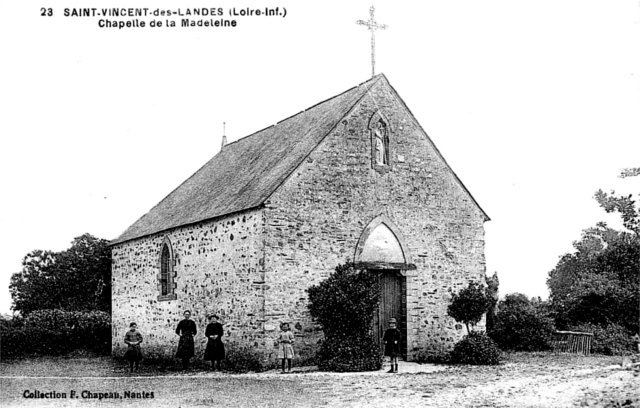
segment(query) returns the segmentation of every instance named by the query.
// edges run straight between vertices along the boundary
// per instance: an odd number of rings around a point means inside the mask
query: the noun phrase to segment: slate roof
[[[259,206],[270,196],[365,94],[367,90],[381,78],[381,74],[332,98],[311,107],[272,126],[228,144],[194,174],[132,225],[118,238],[111,242],[112,245],[177,227],[229,214]]]
[[[379,74],[369,80],[334,97],[313,106],[274,125],[226,145],[222,150],[195,173],[131,226],[121,235],[110,243],[112,245],[182,226],[261,206],[368,91],[377,82],[383,78],[410,114],[417,125],[422,129],[402,99],[388,82],[384,74]],[[453,175],[484,215],[486,221],[490,219],[451,169]],[[434,145],[435,149],[446,165],[446,161]]]

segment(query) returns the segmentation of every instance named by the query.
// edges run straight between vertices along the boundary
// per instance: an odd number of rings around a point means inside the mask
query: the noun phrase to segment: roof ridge
[[[300,165],[305,158],[320,145],[342,120],[368,93],[370,86],[374,86],[383,75],[378,75],[372,78],[318,103],[284,120],[228,144],[130,226],[110,243],[113,245],[179,227],[262,205]],[[306,112],[317,112],[306,115],[299,115]],[[277,139],[283,143],[271,143]]]
[[[377,80],[381,76],[385,75],[381,73],[363,82],[340,93],[315,104],[310,107],[303,110],[277,122],[274,124],[252,133],[227,144],[226,146],[230,145],[252,136],[256,135],[256,134],[268,129],[290,119],[295,117],[312,109],[319,105],[341,96],[363,85],[376,79]]]
[[[318,148],[326,138],[337,126],[342,120],[345,117],[353,110],[368,93],[369,89],[366,89],[367,92],[363,92],[350,106],[340,117],[335,123],[333,127],[327,131],[324,135],[316,144],[298,163],[280,183],[277,187],[273,189],[269,195],[265,198],[263,202],[266,201],[278,191],[282,185],[286,183],[287,181],[307,158]],[[356,88],[359,88],[366,83],[371,82],[370,88],[375,84],[380,77],[381,73],[368,80],[359,84],[358,86],[350,88],[350,89],[337,96],[341,95]],[[313,106],[319,105],[317,104]]]

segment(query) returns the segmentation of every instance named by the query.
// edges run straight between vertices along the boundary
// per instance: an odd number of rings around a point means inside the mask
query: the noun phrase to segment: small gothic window
[[[389,148],[388,150],[389,140],[388,135],[387,128],[384,122],[381,119],[377,124],[375,130],[374,128],[375,143],[374,147],[375,151],[375,160],[377,165],[388,165],[389,161],[388,159],[389,155],[388,156]]]
[[[162,246],[160,261],[159,288],[159,292],[158,300],[171,300],[176,299],[174,280],[175,273],[174,272],[174,264],[173,253],[170,242],[166,239]]]
[[[161,295],[167,295],[169,290],[169,286],[170,264],[171,260],[170,257],[170,253],[168,245],[164,244],[162,249],[161,272]]]

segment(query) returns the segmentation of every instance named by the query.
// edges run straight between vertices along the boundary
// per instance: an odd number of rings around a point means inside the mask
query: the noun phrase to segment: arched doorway
[[[406,270],[416,268],[410,262],[410,257],[404,244],[404,240],[400,231],[388,217],[381,215],[372,220],[362,233],[356,248],[354,261],[359,268],[365,269],[377,275],[380,291],[379,306],[373,317],[374,338],[381,344],[382,335],[388,327],[388,318],[396,318],[398,328],[402,333],[402,342],[401,347],[403,359],[407,357],[407,283]]]

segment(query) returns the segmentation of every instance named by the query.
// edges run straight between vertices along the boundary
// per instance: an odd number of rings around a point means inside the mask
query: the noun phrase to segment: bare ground
[[[297,368],[293,374],[281,375],[276,372],[253,374],[236,374],[214,373],[196,370],[188,373],[171,372],[162,376],[144,367],[140,374],[128,375],[122,366],[114,365],[109,357],[77,357],[28,359],[0,363],[1,407],[78,406],[163,406],[182,407],[218,405],[229,407],[389,407],[412,406],[447,407],[548,407],[611,406],[640,407],[639,378],[633,371],[620,369],[621,357],[593,356],[588,357],[547,353],[517,353],[506,356],[502,365],[495,367],[402,364],[399,374],[388,374],[383,371],[370,373],[322,373],[310,368]],[[24,398],[24,393],[34,391],[67,393],[67,398],[51,399]],[[123,398],[81,398],[82,391],[110,393]],[[136,396],[143,397],[143,392],[154,393],[152,398],[125,398],[125,390]],[[69,398],[72,389],[78,398]]]

